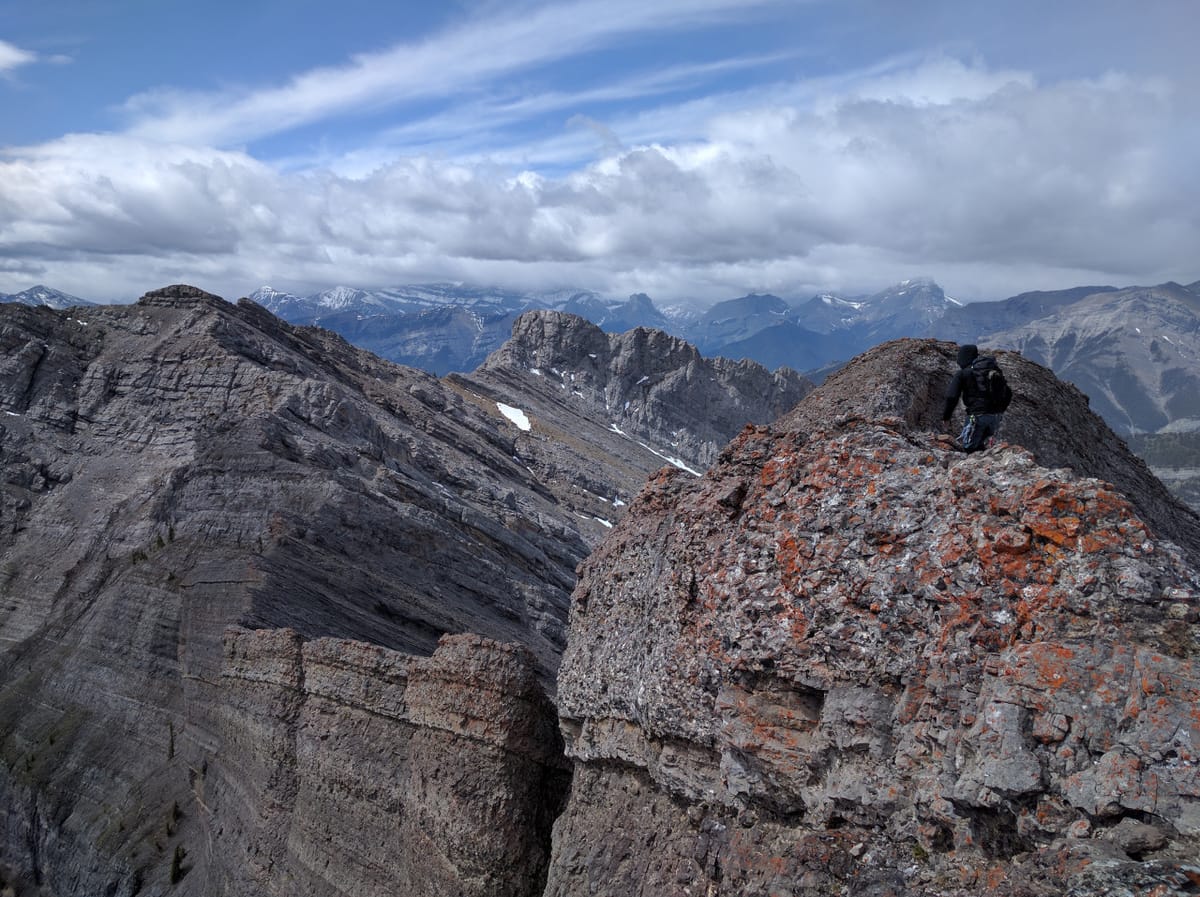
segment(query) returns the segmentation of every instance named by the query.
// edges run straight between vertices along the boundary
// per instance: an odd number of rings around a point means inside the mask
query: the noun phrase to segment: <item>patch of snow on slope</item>
[[[656,456],[666,461],[670,464],[691,474],[697,477],[703,477],[702,473],[690,467],[680,459],[668,456],[652,448],[645,443],[639,442],[641,446]]]
[[[520,409],[498,402],[496,404],[499,411],[519,429],[523,431],[529,431],[532,427],[526,414]]]

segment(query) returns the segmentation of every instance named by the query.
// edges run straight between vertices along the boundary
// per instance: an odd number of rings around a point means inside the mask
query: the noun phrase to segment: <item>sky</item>
[[[709,303],[754,291],[801,299],[817,292],[868,293],[910,277],[932,277],[957,299],[973,301],[1086,284],[1190,283],[1200,278],[1200,76],[1198,0],[468,0],[206,0],[0,0],[0,293],[42,283],[94,301],[128,301],[167,283],[190,283],[232,299],[265,285],[304,294],[341,284],[369,289],[445,280],[526,290],[582,288],[617,297],[643,291],[660,303]]]

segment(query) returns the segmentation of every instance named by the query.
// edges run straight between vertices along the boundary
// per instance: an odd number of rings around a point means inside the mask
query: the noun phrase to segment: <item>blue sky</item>
[[[1000,298],[1020,291],[1092,283],[1143,283],[1200,278],[1199,99],[1195,47],[1200,20],[1195,0],[1008,2],[917,0],[588,0],[430,3],[294,0],[188,3],[171,0],[0,0],[0,292],[13,292],[40,281],[88,298],[124,301],[165,283],[189,282],[233,298],[264,284],[304,292],[341,284],[375,288],[428,280],[459,280],[521,288],[585,287],[616,295],[642,290],[660,301],[711,301],[758,289],[799,297],[820,290],[866,292],[911,276],[933,276],[960,299]]]

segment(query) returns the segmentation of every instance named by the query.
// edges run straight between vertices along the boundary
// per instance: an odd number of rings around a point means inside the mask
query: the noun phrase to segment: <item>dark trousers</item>
[[[960,436],[959,441],[964,451],[969,453],[986,448],[999,429],[1002,419],[1002,414],[996,413],[968,415],[966,424]]]

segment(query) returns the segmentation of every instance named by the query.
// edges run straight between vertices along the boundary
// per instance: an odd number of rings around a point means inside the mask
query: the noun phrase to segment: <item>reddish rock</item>
[[[1031,452],[1011,445],[966,457],[898,417],[871,421],[851,417],[802,432],[748,427],[701,482],[666,473],[653,481],[613,535],[583,564],[559,686],[559,710],[579,779],[558,833],[547,895],[817,894],[1095,893],[1099,881],[1138,880],[1180,894],[1200,849],[1200,631],[1200,576],[1179,547],[1162,538],[1108,482],[1038,465]],[[627,850],[582,855],[573,839],[612,828],[631,842]],[[652,853],[663,872],[640,879],[630,871]],[[1128,819],[1163,833],[1159,843]]]

